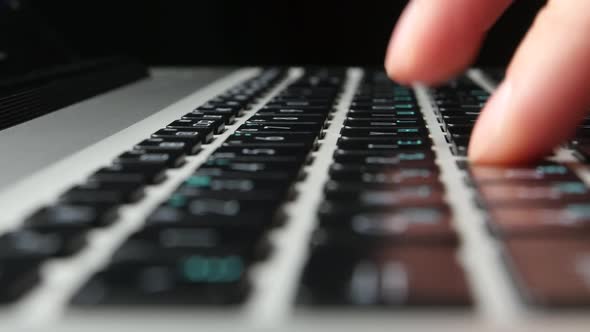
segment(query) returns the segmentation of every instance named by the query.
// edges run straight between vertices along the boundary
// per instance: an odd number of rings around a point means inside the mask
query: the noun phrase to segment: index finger
[[[437,83],[445,80],[460,72],[469,65],[475,56],[487,31],[511,3],[511,0],[413,0],[405,10],[392,36],[385,62],[385,66],[390,77],[398,82],[407,83],[419,82],[426,83]]]

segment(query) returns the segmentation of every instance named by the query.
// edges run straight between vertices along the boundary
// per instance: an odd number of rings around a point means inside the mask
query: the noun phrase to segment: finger
[[[476,55],[486,32],[510,4],[512,0],[413,0],[405,10],[392,36],[386,57],[385,66],[391,78],[399,82],[406,83],[420,82],[425,83],[436,83],[445,80],[458,73],[468,66]]]
[[[525,163],[550,153],[553,147],[565,140],[574,132],[577,125],[584,117],[590,101],[590,95],[587,90],[590,85],[590,39],[588,35],[590,28],[590,1],[566,0],[551,1],[541,12],[517,52],[509,68],[506,79],[483,112],[475,127],[469,151],[470,158],[473,162],[502,164],[513,163]]]

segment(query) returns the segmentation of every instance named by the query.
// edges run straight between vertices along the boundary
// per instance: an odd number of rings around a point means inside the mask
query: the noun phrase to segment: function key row
[[[445,189],[441,183],[429,133],[412,89],[393,84],[382,72],[367,72],[355,95],[340,135],[324,192],[324,199],[318,212],[318,229],[314,232],[310,257],[303,274],[300,296],[303,303],[313,305],[347,306],[468,305],[471,300],[462,269],[454,257],[459,240],[451,225],[452,214],[444,198]],[[438,274],[438,281],[432,284],[432,274]]]
[[[92,278],[73,300],[78,304],[187,304],[232,305],[240,304],[248,297],[251,287],[249,272],[252,265],[264,260],[274,249],[266,240],[266,233],[274,227],[279,227],[284,220],[282,205],[295,197],[295,184],[305,176],[304,168],[311,159],[311,154],[320,143],[323,131],[327,126],[346,77],[345,71],[312,71],[308,70],[242,124],[147,219],[144,227],[128,239],[115,253],[110,264]]]

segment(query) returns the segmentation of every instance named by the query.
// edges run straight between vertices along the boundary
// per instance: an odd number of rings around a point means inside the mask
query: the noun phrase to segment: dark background
[[[40,29],[43,40],[51,40],[50,44],[60,44],[64,58],[91,57],[116,53],[131,55],[150,65],[242,65],[287,64],[375,65],[381,65],[388,39],[396,20],[407,1],[386,0],[344,1],[280,1],[203,1],[145,0],[141,1],[107,0],[100,1],[76,0],[28,0],[35,13],[29,15],[26,29]],[[478,61],[478,65],[495,66],[506,64],[537,11],[546,2],[541,0],[519,0],[490,33]],[[37,37],[30,31],[24,36],[33,46]],[[44,56],[43,52],[32,52],[35,59]],[[23,32],[12,30],[13,39]]]

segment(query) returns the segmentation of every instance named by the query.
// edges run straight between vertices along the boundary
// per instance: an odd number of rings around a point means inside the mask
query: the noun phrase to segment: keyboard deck
[[[490,327],[550,328],[552,322],[570,318],[561,328],[577,328],[590,323],[584,316],[590,304],[590,193],[587,163],[590,153],[586,124],[581,125],[576,137],[536,165],[501,168],[468,165],[465,155],[473,124],[502,73],[477,69],[438,88],[400,86],[388,80],[383,71],[357,68],[244,69],[12,187],[0,195],[3,217],[0,233],[0,318],[17,326],[42,326],[48,322],[69,322],[75,327],[90,321],[126,321],[132,326],[135,313],[148,328],[151,315],[185,314],[178,331],[196,322],[227,321],[274,327],[298,321],[304,326],[350,328],[372,317],[377,327],[387,324],[419,329],[435,325],[459,331],[473,326]]]

